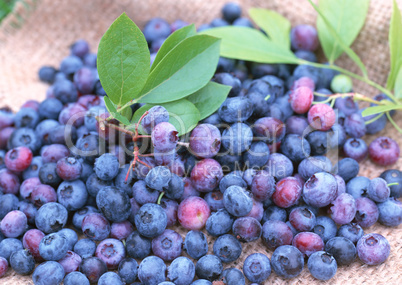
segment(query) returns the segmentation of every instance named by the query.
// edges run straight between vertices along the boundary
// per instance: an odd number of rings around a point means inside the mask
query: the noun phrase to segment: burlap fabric
[[[92,49],[96,50],[99,40],[110,24],[124,11],[141,27],[152,17],[159,16],[171,22],[179,18],[199,25],[219,16],[221,7],[228,0],[201,1],[203,0],[123,0],[117,1],[95,0],[91,1],[75,0],[56,1],[52,0],[44,0],[38,1],[30,0],[36,2],[36,9],[28,11],[20,5],[16,8],[24,20],[23,26],[16,30],[11,24],[17,19],[13,16],[6,19],[0,29],[0,105],[7,105],[16,110],[28,99],[44,99],[47,86],[37,80],[37,69],[44,64],[58,66],[62,58],[67,55],[69,45],[78,38],[85,38],[90,42]],[[380,84],[385,84],[389,69],[388,32],[392,1],[372,0],[370,6],[369,14],[364,27],[353,46],[367,67],[370,77]],[[397,228],[388,228],[377,224],[364,231],[382,233],[391,243],[391,255],[385,263],[378,266],[367,266],[357,260],[350,266],[338,268],[337,274],[327,284],[402,284],[402,225]],[[290,19],[293,25],[304,23],[315,24],[316,14],[307,1],[295,0],[240,0],[245,12],[249,7],[262,7],[276,10]],[[321,283],[314,279],[305,268],[299,277],[288,281],[283,280],[273,273],[266,282],[276,284],[316,284]],[[225,267],[234,266],[241,268],[245,257],[254,252],[260,252],[271,256],[273,251],[267,251],[260,241],[243,245],[243,253],[241,258],[233,264],[226,264]],[[22,277],[9,270],[5,277],[0,279],[0,284],[33,284],[30,276]],[[361,165],[360,174],[373,178],[379,175],[385,168],[376,166],[367,160]],[[402,136],[389,123],[387,128],[378,135],[390,136],[402,145]],[[377,94],[375,90],[359,82],[355,82],[355,91],[373,96]],[[336,63],[353,71],[357,71],[355,65],[343,55]],[[402,114],[397,114],[396,121],[402,127]],[[401,158],[394,167],[402,170]],[[180,228],[176,228],[184,237],[185,231]],[[365,137],[369,143],[375,137]],[[208,248],[212,249],[212,239]]]

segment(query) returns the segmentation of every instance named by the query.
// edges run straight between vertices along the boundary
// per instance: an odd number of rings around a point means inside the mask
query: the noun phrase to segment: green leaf
[[[402,39],[401,35],[402,27],[402,17],[396,1],[394,0],[393,3],[393,10],[391,18],[389,33],[390,58],[390,71],[387,82],[387,89],[394,89],[396,79],[400,69],[402,65]]]
[[[226,99],[231,87],[213,82],[209,82],[206,86],[194,93],[188,97],[186,99],[193,103],[200,113],[200,120],[204,119],[216,111]]]
[[[177,30],[168,37],[164,42],[158,52],[151,67],[151,71],[152,71],[166,55],[168,53],[181,42],[185,39],[196,34],[196,30],[194,24],[191,25],[187,26],[186,26],[178,30]]]
[[[374,106],[366,108],[362,113],[363,118],[364,117],[369,116],[375,114],[383,113],[389,111],[390,111],[402,108],[402,105],[390,104],[388,105]]]
[[[345,45],[349,47],[356,38],[364,24],[369,6],[369,0],[355,0],[351,1],[347,0],[319,0],[319,8],[327,20],[331,25],[342,40]],[[338,42],[332,35],[322,17],[317,17],[317,28],[320,41],[325,54],[328,60],[332,63],[343,53],[343,49]]]
[[[323,23],[325,23],[325,25],[330,36],[334,38],[334,39],[343,51],[356,63],[362,72],[365,78],[366,76],[367,78],[367,72],[366,68],[361,60],[358,56],[349,46],[344,43],[341,37],[321,10],[310,0],[308,0],[315,10],[318,12],[319,16],[318,18],[322,19]],[[322,28],[318,28],[319,30]],[[321,42],[321,37],[320,40]]]
[[[402,98],[402,68],[400,68],[398,73],[397,73],[394,90],[395,97],[399,99]]]
[[[119,106],[123,105],[136,97],[144,85],[148,76],[150,68],[150,56],[146,40],[140,29],[135,24],[124,12],[123,14],[116,19],[103,36],[99,44],[98,53],[97,64],[100,81],[107,94],[112,102]]]
[[[140,94],[137,101],[143,103],[161,103],[173,101],[183,98],[195,92],[207,84],[215,72],[219,57],[219,50],[220,40],[211,36],[203,35],[197,35],[185,39],[169,52],[165,56],[150,74],[143,89]]]
[[[109,113],[116,119],[125,125],[130,125],[130,121],[126,117],[119,113],[118,112],[116,107],[117,107],[109,98],[108,96],[104,96],[104,99],[106,107]],[[126,109],[130,109],[131,111],[131,107]]]
[[[196,126],[200,119],[200,114],[194,104],[189,101],[185,99],[175,101],[166,103],[156,104],[162,106],[169,112],[169,122],[175,126],[180,135],[186,134],[190,131]],[[138,122],[139,118],[148,110],[155,105],[151,104],[146,104],[137,110],[134,114],[132,121],[133,123]],[[140,125],[139,130],[140,134],[145,134]]]
[[[256,62],[265,63],[282,63],[297,64],[299,59],[290,51],[275,43],[270,40],[261,32],[253,28],[234,26],[227,26],[225,27],[215,28],[202,31],[202,34],[206,34],[217,37],[222,39],[221,50],[221,56],[231,58]]]
[[[290,35],[289,37],[291,26],[290,22],[286,18],[279,14],[273,11],[259,8],[252,8],[249,10],[249,14],[252,19],[269,37],[272,41],[278,45],[284,47],[282,48],[290,49]]]

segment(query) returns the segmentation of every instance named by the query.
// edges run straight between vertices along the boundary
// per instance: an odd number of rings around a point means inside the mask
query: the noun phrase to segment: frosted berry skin
[[[175,231],[170,229],[166,229],[162,234],[152,240],[152,250],[153,254],[159,257],[165,261],[171,261],[180,256],[182,251],[183,239],[180,234]]]
[[[304,76],[294,81],[290,89],[293,90],[300,87],[307,87],[311,89],[313,92],[315,89],[315,85],[314,80],[306,76]]]
[[[356,247],[358,256],[360,260],[366,264],[371,265],[377,265],[383,263],[388,257],[390,253],[390,245],[387,239],[383,236],[379,234],[374,233],[370,233],[363,236],[358,242]]]
[[[272,196],[272,201],[278,206],[282,208],[288,208],[296,204],[300,198],[302,193],[302,186],[296,178],[292,177],[286,177],[278,181],[276,185],[275,191]]]
[[[368,155],[368,149],[367,145],[364,140],[356,138],[349,138],[345,143],[343,147],[344,156],[352,158],[359,162],[363,161]]]
[[[375,178],[370,181],[370,183],[367,192],[368,197],[375,202],[385,202],[390,196],[390,189],[387,185],[387,183],[384,179],[380,178]]]
[[[155,106],[148,110],[148,114],[145,116],[141,122],[141,125],[145,131],[149,134],[151,133],[153,128],[157,125],[162,122],[168,122],[169,120],[169,114],[167,110],[164,107],[160,106]]]
[[[273,177],[266,171],[262,170],[256,175],[254,177],[252,181],[251,187],[251,191],[253,195],[253,198],[258,201],[264,201],[270,198],[272,198],[271,197],[275,190],[275,181]]]
[[[359,138],[363,137],[366,133],[366,127],[365,122],[362,116],[358,113],[354,113],[348,116],[347,116],[344,122],[344,128],[346,132],[350,137],[355,138]]]
[[[155,149],[160,152],[167,152],[172,150],[176,148],[178,140],[179,140],[178,133],[178,132],[175,127],[171,124],[167,122],[162,122],[157,125],[156,125],[151,134],[152,142]]]
[[[18,193],[20,186],[20,181],[17,175],[7,169],[1,169],[0,172],[0,191],[4,194],[12,194],[16,195]]]
[[[63,266],[66,275],[67,274],[78,270],[80,265],[82,261],[82,259],[78,254],[74,252],[69,250],[64,258],[61,259],[57,262]]]
[[[82,222],[82,232],[90,239],[98,241],[103,240],[109,236],[110,232],[110,225],[106,218],[102,215],[98,213],[88,213],[84,218]]]
[[[221,135],[219,129],[215,126],[211,124],[201,124],[194,128],[189,139],[190,145],[189,151],[196,156],[202,158],[210,158],[215,156],[219,152],[221,144]]]
[[[236,219],[232,227],[232,231],[234,235],[239,241],[244,242],[250,242],[256,240],[260,238],[262,232],[262,228],[260,223],[254,218],[250,217],[242,217],[237,219]]]
[[[280,246],[285,245],[291,245],[293,238],[293,234],[289,226],[285,222],[277,220],[269,220],[264,223],[262,230],[262,239],[263,243],[266,247],[270,249],[274,249]]]
[[[322,131],[326,131],[330,129],[334,124],[336,119],[336,115],[333,109],[333,108],[326,104],[317,104],[312,106],[308,112],[308,121],[310,125],[311,126],[316,129]]]
[[[265,255],[261,253],[256,253],[249,255],[244,262],[243,267],[243,271],[246,277],[250,282],[262,284],[269,276],[271,273],[271,264],[269,258]]]
[[[0,227],[1,231],[5,237],[11,238],[15,238],[23,234],[25,231],[27,227],[27,219],[26,215],[22,212],[18,210],[15,210],[10,212],[2,219],[0,223]]]
[[[138,269],[138,278],[141,282],[141,284],[148,285],[158,284],[166,280],[166,266],[163,260],[160,258],[156,256],[149,256],[145,258],[141,261],[141,262]]]
[[[304,185],[303,190],[303,198],[306,203],[314,207],[323,207],[329,205],[337,196],[337,181],[333,175],[325,172],[318,172],[309,178]]]
[[[205,225],[207,220],[210,215],[210,209],[208,205],[205,200],[199,197],[194,196],[190,196],[182,201],[179,206],[178,211],[178,220],[181,225],[185,228],[191,230],[198,230],[202,229]]]
[[[248,192],[243,188],[239,186],[234,185],[227,188],[224,194],[223,200],[225,208],[231,215],[238,217],[245,216],[251,212],[253,205],[253,201]]]
[[[312,275],[317,279],[325,281],[330,279],[334,276],[335,276],[337,269],[337,264],[335,258],[331,255],[327,253],[324,251],[320,251],[313,253],[309,258],[307,264],[309,270]]]
[[[107,238],[99,243],[97,247],[95,252],[95,256],[104,261],[108,269],[117,269],[118,266],[120,262],[124,259],[125,255],[125,248],[122,242],[116,239],[111,238]]]
[[[291,107],[295,113],[300,114],[304,114],[308,112],[313,101],[314,95],[313,96],[313,92],[310,88],[303,86],[293,90],[290,94],[290,101]]]
[[[379,203],[377,204],[379,212],[379,219],[378,219],[380,223],[386,226],[392,227],[396,227],[402,223],[402,203],[397,199],[393,197],[392,197],[383,202],[384,203]]]
[[[271,117],[264,117],[257,120],[252,127],[254,137],[265,142],[270,144],[276,142],[281,141],[286,133],[286,126],[281,120]]]
[[[365,197],[361,197],[356,199],[356,212],[354,220],[363,228],[367,228],[373,225],[378,219],[379,215],[379,211],[377,205],[370,199]]]
[[[352,195],[351,195],[347,193],[342,193],[344,194],[339,195],[331,204],[329,211],[331,217],[335,222],[336,223],[340,225],[346,224],[351,222],[355,216],[356,212],[356,204],[355,200]]]
[[[271,265],[276,274],[282,277],[287,278],[294,278],[300,274],[304,267],[304,260],[303,255],[296,247],[289,245],[284,245],[277,248],[273,253],[271,259]]]
[[[375,163],[384,166],[388,166],[394,164],[398,159],[400,154],[400,150],[399,146],[396,141],[388,137],[378,137],[370,143],[369,148],[369,155],[371,160]]]
[[[22,146],[10,150],[6,153],[5,160],[5,164],[8,169],[14,171],[18,172],[23,171],[28,168],[32,160],[33,156],[32,151],[27,147]]]
[[[324,243],[320,236],[317,234],[310,232],[303,232],[299,233],[294,237],[292,241],[292,245],[299,249],[302,254],[308,257],[313,253],[319,251],[323,251],[324,249]]]
[[[292,48],[296,50],[300,50],[315,51],[318,47],[319,44],[317,31],[313,26],[309,25],[298,25],[294,27],[293,27],[290,34]]]
[[[297,207],[292,210],[289,215],[289,221],[292,226],[298,231],[309,231],[313,229],[316,223],[316,217],[314,213],[309,209],[306,207]]]
[[[202,192],[210,192],[214,190],[218,185],[223,176],[222,166],[216,160],[208,158],[200,161],[194,166],[191,172],[191,181],[193,186],[197,191]]]
[[[227,263],[233,262],[239,258],[242,252],[242,246],[241,244],[233,235],[229,234],[225,234],[220,236],[215,240],[213,247],[213,253],[220,258],[222,262]]]

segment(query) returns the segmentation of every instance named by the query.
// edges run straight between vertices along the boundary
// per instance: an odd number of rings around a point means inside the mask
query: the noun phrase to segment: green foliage
[[[117,111],[116,105],[106,96],[104,96],[104,98],[105,104],[110,114],[116,119],[120,122],[126,125],[129,125],[130,123],[130,122],[127,118]],[[130,109],[132,108],[128,108],[126,109]]]
[[[219,58],[219,39],[205,35],[197,35],[185,39],[181,42],[165,56],[149,75],[144,87],[139,96],[135,96],[139,102],[156,104],[173,101],[183,98],[205,86],[214,74]]]
[[[227,27],[214,28],[203,31],[202,34],[207,34],[222,39],[221,48],[221,56],[243,60],[264,63],[285,63],[294,64],[298,63],[298,59],[289,49],[285,49],[281,46],[271,40],[261,32],[253,28],[234,26],[225,26]]]
[[[190,131],[196,126],[200,119],[200,113],[193,103],[185,99],[175,101],[166,103],[162,103],[156,104],[164,107],[169,113],[169,122],[174,125],[176,129],[179,133],[181,135],[185,134]],[[148,110],[155,105],[151,104],[146,104],[136,111],[133,116],[132,121],[137,122],[142,115]],[[140,125],[139,132],[145,134]]]
[[[350,46],[356,38],[364,24],[369,5],[369,0],[355,0],[351,1],[345,0],[319,0],[319,8],[321,12],[334,29],[338,35],[340,35],[342,40],[346,46]],[[317,17],[317,30],[321,45],[326,56],[329,62],[333,62],[344,52],[341,46],[333,36],[330,30],[321,16]]]
[[[188,97],[186,98],[194,104],[200,113],[200,120],[201,120],[209,116],[217,110],[226,99],[231,87],[213,82],[209,82],[206,86],[196,92]]]
[[[148,77],[150,66],[150,56],[146,40],[140,29],[135,24],[124,12],[120,17],[118,17],[103,36],[99,45],[97,64],[100,81],[110,100],[118,106],[122,106],[134,98],[142,89]]]
[[[397,77],[402,65],[402,39],[401,35],[402,27],[402,18],[401,13],[395,0],[393,2],[393,10],[391,18],[389,33],[390,58],[390,65],[391,67],[387,82],[387,88],[392,90],[395,86]]]
[[[290,39],[289,35],[291,27],[291,24],[288,19],[277,13],[269,10],[256,8],[251,8],[249,11],[250,16],[255,23],[266,33],[273,42],[282,47],[286,49],[290,49]]]

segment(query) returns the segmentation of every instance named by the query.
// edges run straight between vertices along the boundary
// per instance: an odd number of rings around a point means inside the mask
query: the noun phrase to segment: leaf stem
[[[361,76],[347,70],[338,66],[332,64],[328,65],[319,63],[312,62],[301,59],[299,59],[299,64],[303,64],[308,65],[319,68],[323,68],[335,70],[347,75],[351,77],[366,83],[367,84],[374,87],[380,91],[385,94],[396,103],[400,104],[399,103],[399,102],[395,96],[387,89],[375,82],[366,77]]]
[[[377,120],[382,116],[384,115],[383,113],[379,113],[378,115],[371,119],[367,121],[365,121],[366,126],[367,125]]]
[[[108,122],[107,119],[102,119],[98,116],[97,115],[96,119],[99,123],[101,129],[103,130],[107,127],[114,129],[127,134],[134,137],[135,133],[124,128],[118,126],[114,124]]]
[[[398,131],[399,132],[402,134],[402,130],[396,123],[392,118],[389,112],[386,112],[386,115],[388,119],[391,123]]]

